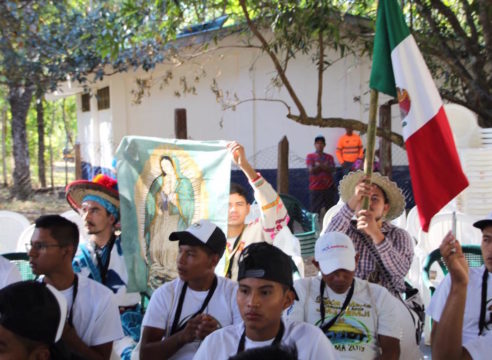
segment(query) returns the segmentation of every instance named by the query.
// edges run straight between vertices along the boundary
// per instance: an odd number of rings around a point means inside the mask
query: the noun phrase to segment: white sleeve
[[[291,306],[284,311],[283,315],[284,319],[288,319],[289,321],[308,322],[308,319],[304,318],[306,301],[309,301],[308,297],[307,290],[310,284],[311,278],[305,278],[294,281],[294,287],[299,298],[299,300],[295,300]]]
[[[382,298],[377,307],[378,317],[378,324],[377,331],[378,335],[381,335],[396,338],[400,340],[401,324],[394,320],[399,318],[398,309],[406,311],[405,306],[399,306],[400,300],[399,300],[384,289],[380,289],[382,293],[381,296]]]
[[[472,359],[477,360],[487,358],[486,354],[492,354],[492,332],[490,331],[484,336],[480,336],[470,341],[464,346],[470,355]]]
[[[213,333],[211,333],[202,341],[198,349],[193,358],[193,360],[207,360],[213,358],[214,357],[210,357],[213,348],[211,344],[213,343]]]
[[[317,340],[314,336],[312,344],[312,350],[309,357],[311,359],[317,359],[334,360],[339,359],[338,354],[331,343],[326,335],[318,328],[319,332],[318,330],[317,335],[318,333]],[[299,353],[301,354],[303,350],[298,349]],[[301,358],[301,356],[298,357]]]
[[[152,295],[149,304],[147,308],[143,319],[142,326],[145,326],[157,328],[164,330],[168,330],[166,328],[168,324],[169,314],[173,301],[174,284],[174,280],[173,282],[167,283],[158,288]]]
[[[432,318],[435,321],[439,322],[443,310],[448,296],[450,291],[451,281],[450,275],[448,274],[437,288],[431,299],[430,303],[427,309],[426,314]]]
[[[113,294],[108,292],[108,296],[105,298],[100,298],[98,303],[104,303],[104,306],[100,308],[100,313],[95,320],[94,331],[91,336],[91,342],[90,346],[95,346],[118,340],[124,336],[118,307],[114,301]]]

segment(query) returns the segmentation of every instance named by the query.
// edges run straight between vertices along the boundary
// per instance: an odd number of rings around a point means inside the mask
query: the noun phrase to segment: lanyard
[[[229,260],[227,266],[228,264],[228,266],[225,277],[230,279],[232,276],[232,272],[233,262],[239,246],[240,242],[240,240],[244,231],[244,227],[240,234],[236,239],[233,246],[232,255]]]
[[[72,286],[73,286],[72,301],[71,307],[69,313],[68,320],[68,324],[73,327],[73,310],[75,303],[76,298],[78,290],[78,278],[77,274],[74,274],[74,278]]]
[[[107,250],[108,252],[107,259],[106,263],[103,264],[103,260],[101,255],[97,248],[95,249],[95,253],[97,261],[97,265],[100,273],[101,279],[102,284],[105,284],[111,256],[111,252],[115,242],[115,238],[114,233],[111,237],[110,241],[109,241]]]
[[[279,345],[283,336],[284,332],[284,325],[282,321],[280,321],[280,327],[271,345]],[[237,354],[238,354],[244,351],[245,343],[245,331],[244,329],[238,345]]]
[[[479,336],[482,335],[484,328],[488,329],[488,326],[486,324],[486,320],[485,318],[487,298],[488,269],[485,267],[484,273],[482,279],[482,283],[481,304],[480,312],[479,327]]]
[[[325,334],[335,323],[340,316],[346,309],[353,295],[354,290],[355,280],[353,280],[350,288],[345,299],[341,309],[338,314],[331,319],[328,323],[320,327]],[[321,279],[320,288],[320,307],[321,321],[321,325],[325,319],[325,309],[324,305],[323,296],[325,288],[325,283],[323,279]]]
[[[189,320],[195,317],[204,311],[216,289],[218,280],[215,275],[211,288],[209,290],[207,295],[200,309],[194,314],[185,322],[180,326],[178,328],[178,323],[181,316],[182,309],[188,285],[186,281],[181,290],[180,296],[175,315],[170,335],[172,335],[179,331],[181,331],[186,325]]]

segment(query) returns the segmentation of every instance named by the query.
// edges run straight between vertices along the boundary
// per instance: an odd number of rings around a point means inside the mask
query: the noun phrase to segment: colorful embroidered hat
[[[86,180],[76,180],[67,185],[66,192],[66,198],[71,207],[76,211],[80,209],[84,201],[95,201],[102,205],[103,207],[117,219],[119,218],[119,194],[116,180],[106,175],[99,174],[90,181]]]
[[[392,181],[386,176],[384,176],[377,172],[372,173],[371,182],[381,188],[387,196],[390,207],[385,217],[386,220],[392,220],[400,216],[404,210],[406,205],[405,198],[401,190],[396,183]],[[340,196],[343,202],[347,203],[354,194],[355,188],[356,186],[364,175],[364,171],[356,171],[345,175],[340,182],[339,189]]]

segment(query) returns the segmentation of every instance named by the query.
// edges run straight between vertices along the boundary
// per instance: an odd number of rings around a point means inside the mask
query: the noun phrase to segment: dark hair
[[[380,186],[374,183],[372,184],[376,186],[376,187],[380,189],[383,195],[385,205],[389,203],[389,199],[384,189]]]
[[[297,349],[295,346],[291,347],[282,346],[278,345],[271,345],[263,347],[249,349],[233,356],[229,357],[229,360],[298,360],[298,355]]]
[[[74,256],[78,246],[79,240],[79,231],[77,225],[69,220],[59,215],[45,215],[40,217],[35,220],[35,227],[49,230],[52,237],[56,240],[59,245],[65,246],[69,245],[73,245],[73,256]]]
[[[238,194],[238,195],[243,197],[246,201],[247,203],[247,194],[246,189],[242,186],[240,184],[231,182],[230,187],[230,195],[234,194]]]
[[[325,143],[326,145],[325,137],[321,135],[317,135],[319,136],[316,136],[314,141],[315,143],[319,141],[322,141],[324,145]]]

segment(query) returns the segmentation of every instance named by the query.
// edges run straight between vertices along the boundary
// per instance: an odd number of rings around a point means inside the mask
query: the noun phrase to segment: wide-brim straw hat
[[[403,195],[402,191],[395,182],[391,181],[387,176],[384,176],[377,172],[372,174],[371,183],[375,184],[381,188],[385,193],[388,199],[389,205],[389,209],[385,217],[386,220],[392,220],[398,217],[403,213],[406,204],[404,195]],[[346,204],[354,194],[354,191],[356,186],[364,175],[365,175],[363,171],[355,171],[344,176],[339,185],[339,192],[341,198]]]
[[[95,195],[100,197],[103,199],[108,201],[118,209],[120,205],[119,197],[119,193],[117,189],[117,181],[106,175],[98,174],[92,181],[84,180],[76,180],[67,185],[66,190],[66,198],[71,207],[76,211],[80,209],[84,198],[88,195]]]

